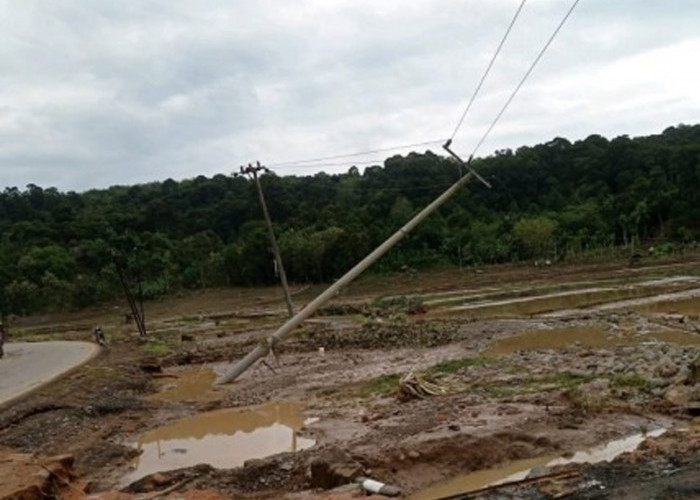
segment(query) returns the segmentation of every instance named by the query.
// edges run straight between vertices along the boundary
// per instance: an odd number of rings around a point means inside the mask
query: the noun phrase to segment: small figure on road
[[[106,346],[106,341],[105,334],[101,326],[96,326],[93,332],[95,340],[95,342],[99,344],[101,346]]]
[[[0,357],[1,359],[4,355],[4,348],[3,348],[6,336],[6,332],[4,323],[0,321]]]

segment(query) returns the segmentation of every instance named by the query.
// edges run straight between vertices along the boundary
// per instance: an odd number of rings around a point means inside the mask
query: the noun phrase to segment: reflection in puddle
[[[297,436],[297,432],[305,423],[299,405],[294,403],[278,403],[253,408],[245,411],[235,410],[221,410],[199,414],[150,431],[142,435],[135,445],[142,453],[133,463],[134,470],[126,478],[127,484],[153,473],[206,463],[218,468],[231,468],[243,465],[246,460],[265,457],[282,452],[291,452],[306,449],[314,445],[314,440]]]
[[[591,304],[595,301],[603,301],[615,299],[621,291],[617,290],[600,288],[570,291],[531,297],[526,297],[476,304],[468,304],[450,308],[451,311],[466,312],[473,316],[486,319],[487,318],[519,316],[528,315],[555,310]]]
[[[487,356],[507,355],[520,351],[555,349],[564,349],[575,345],[590,348],[602,348],[635,345],[647,342],[667,342],[682,345],[691,345],[700,346],[700,336],[671,331],[662,331],[639,334],[635,332],[609,331],[602,328],[590,327],[570,327],[545,330],[536,330],[498,340],[485,350],[483,354]]]
[[[195,401],[202,402],[217,401],[223,399],[225,393],[214,386],[216,375],[212,369],[203,366],[189,369],[179,373],[177,378],[162,380],[159,384],[160,391],[151,397],[154,399],[169,401]]]
[[[666,429],[660,429],[644,434],[637,434],[599,446],[577,452],[573,456],[568,458],[547,456],[530,459],[513,461],[501,467],[479,471],[454,478],[446,482],[418,492],[411,496],[409,500],[431,500],[474,491],[491,486],[522,480],[528,477],[532,470],[539,467],[551,467],[570,464],[597,463],[612,460],[623,453],[633,451],[644,441],[650,437],[657,437],[665,433]]]
[[[647,304],[634,308],[637,310],[644,313],[654,313],[677,314],[692,316],[696,316],[700,315],[700,297],[695,296],[685,299],[670,301],[665,301]]]
[[[517,317],[528,316],[555,311],[580,308],[610,302],[656,295],[673,290],[687,288],[688,284],[657,286],[646,285],[622,288],[589,288],[581,290],[574,290],[544,295],[524,297],[506,300],[467,304],[449,308],[448,311],[465,313],[473,317],[483,319]]]

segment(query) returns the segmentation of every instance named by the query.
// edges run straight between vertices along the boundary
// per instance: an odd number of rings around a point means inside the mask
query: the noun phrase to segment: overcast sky
[[[521,0],[239,0],[13,0],[0,0],[0,187],[34,185],[80,191],[96,187],[229,173],[242,163],[257,160],[272,164],[437,139],[448,138]],[[608,136],[658,133],[671,124],[700,122],[700,2],[693,0],[582,0],[479,154],[546,141],[557,135],[577,140],[595,132]],[[455,150],[468,155],[570,5],[572,0],[528,0],[468,119],[454,139]],[[277,169],[278,174],[311,174],[318,171],[336,172],[386,158],[385,153]]]

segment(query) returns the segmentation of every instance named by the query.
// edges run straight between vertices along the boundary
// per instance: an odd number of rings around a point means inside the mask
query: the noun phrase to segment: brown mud
[[[79,370],[0,410],[0,445],[12,451],[47,456],[70,452],[75,458],[75,474],[91,483],[90,494],[122,487],[133,495],[172,487],[174,494],[196,488],[229,498],[322,498],[335,493],[318,489],[327,479],[310,474],[310,465],[339,448],[353,467],[327,465],[340,483],[352,480],[342,472],[350,469],[397,486],[408,496],[473,473],[484,478],[526,464],[573,468],[580,482],[565,485],[573,490],[571,498],[626,498],[647,482],[650,488],[671,488],[675,498],[693,498],[700,486],[700,477],[689,472],[700,463],[698,432],[691,425],[695,404],[700,409],[700,324],[695,292],[700,274],[700,262],[690,259],[631,269],[620,263],[543,268],[504,266],[478,273],[440,272],[380,279],[374,276],[353,285],[266,360],[226,387],[211,387],[215,377],[284,322],[284,308],[277,289],[213,291],[148,305],[150,340],[138,342],[135,326],[124,321],[123,309],[104,308],[37,320],[13,328],[13,335],[31,340],[49,338],[89,340],[93,324],[103,325],[110,347]],[[602,464],[552,463],[554,457],[575,457],[577,452],[663,428],[669,432],[646,441],[634,452]],[[401,390],[399,380],[411,371],[441,388],[443,395],[412,400]],[[482,493],[484,498],[553,498],[551,483]],[[308,302],[320,289],[314,286],[294,295],[298,303]],[[349,497],[363,494],[354,486],[344,486],[336,494]],[[678,487],[663,479],[676,474]],[[607,485],[605,490],[584,486],[593,483]],[[613,491],[619,496],[593,496]]]

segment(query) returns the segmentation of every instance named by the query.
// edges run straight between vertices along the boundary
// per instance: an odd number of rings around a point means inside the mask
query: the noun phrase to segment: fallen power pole
[[[256,167],[250,164],[246,167],[240,166],[240,175],[248,174],[254,180],[268,231],[271,247],[284,292],[285,300],[290,318],[294,315],[294,309],[288,285],[286,274],[278,245],[276,239],[270,216],[268,211],[263,192],[258,175],[259,171],[269,172],[268,168],[261,166],[260,162],[256,162]]]
[[[461,176],[460,179],[401,228],[305,307],[285,323],[263,343],[259,345],[243,358],[235,363],[224,375],[217,380],[216,384],[224,384],[232,382],[257,361],[265,356],[274,348],[276,343],[282,340],[286,337],[305,320],[313,314],[343,288],[351,282],[386,253],[420,223],[448,200],[456,192],[474,176],[490,188],[490,184],[475,172],[470,166],[471,158],[466,162],[449,149],[450,140],[443,147],[463,166],[469,171],[467,175]]]

